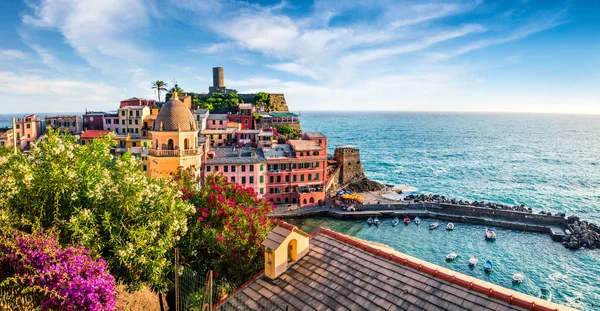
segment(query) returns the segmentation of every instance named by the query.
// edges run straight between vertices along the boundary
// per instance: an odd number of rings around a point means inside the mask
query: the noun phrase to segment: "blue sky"
[[[211,82],[211,67],[224,66],[227,87],[244,92],[270,91],[285,94],[289,104],[294,111],[320,110],[487,111],[565,113],[600,113],[600,0],[564,1],[490,1],[482,0],[402,1],[380,0],[353,1],[333,0],[316,1],[250,2],[231,0],[94,0],[4,0],[0,14],[0,94],[0,113],[37,112],[56,112],[116,109],[119,100],[134,96],[156,98],[149,82],[160,79],[172,86],[175,79],[185,91],[205,92]]]

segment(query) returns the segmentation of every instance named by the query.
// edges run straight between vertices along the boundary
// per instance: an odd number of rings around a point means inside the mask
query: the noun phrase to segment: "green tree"
[[[228,110],[233,106],[244,102],[243,97],[235,91],[227,94],[218,93],[214,93],[209,96],[206,96],[202,98],[198,98],[197,106],[204,109],[208,109],[211,111],[215,109],[219,109]]]
[[[167,91],[167,84],[164,82],[160,80],[158,80],[153,82],[152,83],[152,89],[156,89],[157,91],[158,101],[160,101],[160,97],[161,91]]]
[[[255,94],[254,98],[255,102],[255,105],[260,107],[267,111],[269,111],[270,103],[270,97],[268,93],[262,91]]]
[[[208,270],[214,270],[218,282],[221,286],[226,285],[230,288],[236,288],[263,268],[263,254],[261,244],[273,227],[273,223],[269,219],[267,215],[273,208],[272,203],[257,198],[256,192],[249,188],[233,183],[228,183],[221,174],[210,174],[204,179],[202,188],[197,187],[201,179],[195,176],[188,170],[183,170],[174,175],[174,181],[180,185],[183,199],[195,206],[196,212],[188,224],[188,234],[181,239],[182,259],[197,272],[202,273]]]
[[[154,289],[163,290],[172,266],[168,260],[176,241],[187,232],[187,216],[193,212],[193,206],[178,199],[179,195],[173,183],[146,177],[140,169],[140,161],[128,153],[118,157],[111,156],[109,149],[115,144],[113,133],[83,146],[78,144],[74,136],[49,130],[44,139],[31,145],[31,152],[27,155],[0,155],[0,211],[0,221],[29,232],[44,228],[56,228],[61,245],[79,244],[89,249],[96,255],[100,255],[108,262],[113,275],[134,289],[147,285]]]
[[[301,132],[289,126],[285,125],[280,125],[282,126],[278,126],[275,128],[278,133],[284,136],[284,138],[290,139],[294,139],[299,137]]]

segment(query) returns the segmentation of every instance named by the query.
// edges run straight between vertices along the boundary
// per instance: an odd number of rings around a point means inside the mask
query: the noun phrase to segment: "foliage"
[[[300,131],[291,127],[287,125],[276,126],[275,131],[277,132],[285,138],[288,139],[295,139],[299,137],[300,135]]]
[[[160,97],[161,91],[167,91],[167,85],[164,81],[158,80],[151,83],[152,85],[152,89],[156,89],[157,91],[158,101],[160,101]]]
[[[202,273],[209,270],[213,270],[218,283],[233,285],[235,289],[263,267],[263,257],[261,243],[274,226],[267,216],[273,207],[272,203],[258,198],[255,191],[235,183],[228,183],[223,176],[217,173],[208,175],[204,180],[203,186],[200,190],[197,186],[201,179],[194,176],[190,170],[182,170],[174,175],[174,181],[180,185],[183,199],[195,206],[196,212],[188,224],[188,234],[181,240],[182,256],[186,264],[196,271]]]
[[[168,91],[168,92],[166,95],[165,100],[171,99],[173,91],[176,91],[179,97],[180,96],[185,96],[186,94],[184,90],[176,84]]]
[[[0,156],[0,210],[5,222],[27,231],[34,231],[41,228],[56,228],[61,245],[80,244],[107,260],[114,276],[132,288],[139,288],[145,284],[154,289],[163,289],[171,266],[167,259],[176,242],[187,230],[187,216],[193,212],[191,205],[177,199],[179,195],[171,182],[147,178],[140,170],[141,162],[128,153],[114,158],[109,151],[114,144],[114,133],[82,146],[77,144],[76,139],[70,135],[49,130],[44,140],[32,144],[30,155]]]
[[[270,97],[268,93],[262,91],[255,94],[254,98],[255,102],[255,105],[261,107],[266,111],[273,111],[269,108],[271,108],[270,103]]]
[[[192,102],[194,105],[194,109],[200,108],[205,109],[209,109],[209,111],[213,111],[215,109],[225,109],[229,110],[233,106],[243,102],[243,97],[235,91],[227,94],[217,93],[213,93],[212,95],[198,98],[198,100],[193,100]]]
[[[114,278],[107,272],[108,268],[107,263],[101,259],[96,260],[90,257],[90,251],[82,247],[70,247],[62,249],[59,244],[56,235],[50,232],[41,231],[31,235],[14,229],[2,228],[0,232],[0,275],[4,275],[4,280],[0,283],[0,287],[30,298],[42,307],[42,310],[114,310],[116,306],[115,283]]]

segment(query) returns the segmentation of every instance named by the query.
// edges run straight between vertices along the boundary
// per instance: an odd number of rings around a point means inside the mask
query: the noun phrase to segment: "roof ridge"
[[[403,265],[428,274],[432,276],[480,293],[529,310],[552,311],[571,310],[575,309],[547,301],[522,293],[469,276],[408,255],[392,249],[390,252],[385,251],[376,247],[369,245],[366,241],[336,232],[324,227],[320,227],[310,234],[311,238],[321,233],[377,256]],[[296,227],[280,220],[281,223],[295,228]]]

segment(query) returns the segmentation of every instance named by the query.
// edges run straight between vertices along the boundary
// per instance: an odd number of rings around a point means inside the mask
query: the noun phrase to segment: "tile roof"
[[[322,228],[313,234],[310,240],[310,252],[273,281],[259,274],[240,288],[237,292],[217,306],[216,310],[226,310],[234,307],[244,309],[253,309],[268,302],[281,306],[289,306],[289,310],[480,310],[484,311],[525,310],[574,310],[464,275],[395,251],[375,247],[368,242]]]
[[[243,164],[258,163],[265,162],[266,160],[261,149],[257,148],[252,148],[246,147],[242,148],[232,147],[216,147],[211,149],[211,153],[214,155],[213,158],[207,159],[206,162],[207,165],[222,164]]]
[[[227,114],[209,114],[208,119],[211,120],[226,120],[228,119]]]

